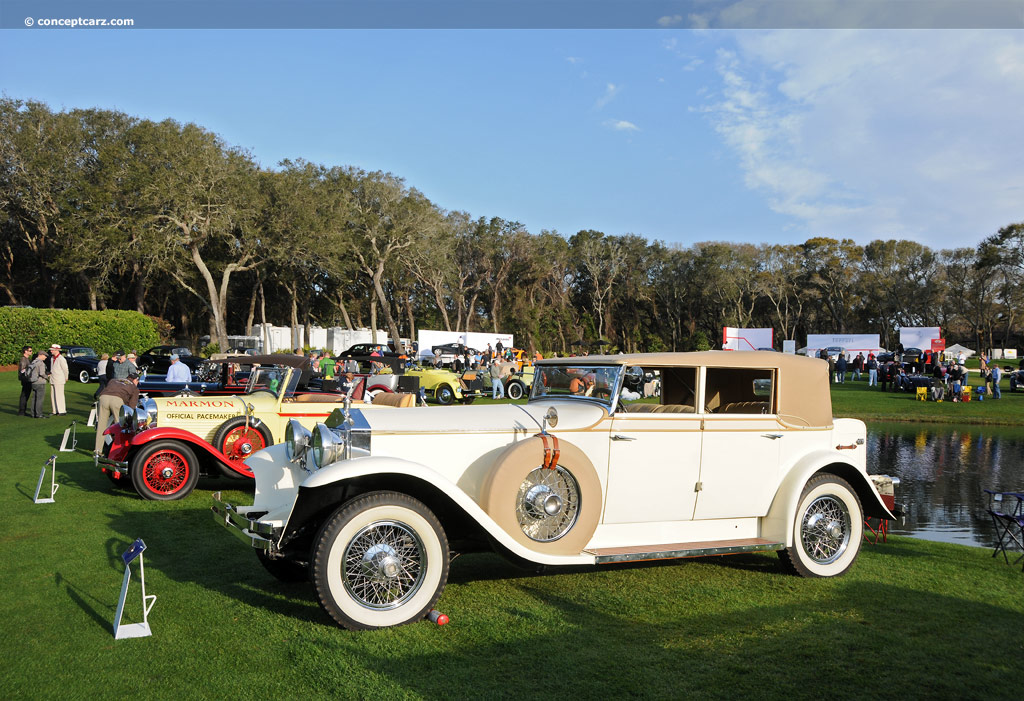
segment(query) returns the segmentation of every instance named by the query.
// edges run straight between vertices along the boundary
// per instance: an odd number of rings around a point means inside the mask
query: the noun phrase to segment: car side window
[[[776,412],[774,391],[775,385],[775,374],[773,370],[741,368],[708,368],[706,372],[705,403],[705,412],[716,414],[772,414]]]

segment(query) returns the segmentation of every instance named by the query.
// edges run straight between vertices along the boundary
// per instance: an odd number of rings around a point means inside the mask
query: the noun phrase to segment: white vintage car
[[[311,433],[293,423],[285,443],[258,452],[246,461],[257,479],[253,506],[230,505],[214,495],[216,519],[252,545],[268,570],[280,579],[312,579],[321,605],[337,623],[352,630],[386,627],[421,619],[431,610],[445,585],[452,553],[491,549],[528,563],[572,566],[775,550],[789,569],[808,578],[842,575],[858,556],[866,516],[893,519],[866,471],[865,426],[860,420],[833,419],[825,361],[763,352],[701,352],[560,358],[539,362],[528,405],[407,409],[399,412],[337,411]],[[658,403],[624,401],[623,384],[653,371],[662,378]]]

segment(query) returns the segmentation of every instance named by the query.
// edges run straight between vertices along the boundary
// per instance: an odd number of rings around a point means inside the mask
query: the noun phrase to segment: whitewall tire
[[[450,556],[447,539],[439,521],[425,505],[410,496],[395,492],[372,492],[353,499],[338,509],[324,524],[314,544],[312,575],[320,605],[340,625],[351,630],[364,630],[394,626],[422,619],[437,601],[447,580]]]
[[[834,475],[822,474],[810,479],[803,490],[792,525],[793,546],[778,553],[784,564],[796,574],[806,577],[830,577],[842,575],[850,568],[858,556],[863,535],[863,511],[859,498],[848,482]]]

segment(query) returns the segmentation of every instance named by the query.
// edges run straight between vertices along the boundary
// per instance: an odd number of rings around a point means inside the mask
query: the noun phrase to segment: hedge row
[[[91,346],[99,353],[112,353],[118,350],[136,350],[141,352],[160,344],[160,320],[134,311],[112,310],[98,311],[1,307],[0,312],[0,364],[17,363],[23,346],[30,345],[35,349],[48,348],[53,342],[63,346],[76,345]]]

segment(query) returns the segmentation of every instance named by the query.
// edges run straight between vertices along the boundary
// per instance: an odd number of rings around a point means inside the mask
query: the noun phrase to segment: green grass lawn
[[[690,698],[1015,698],[1024,650],[1024,573],[981,549],[894,537],[885,545],[866,546],[850,574],[834,580],[806,580],[785,574],[773,554],[527,573],[492,555],[458,557],[438,608],[452,618],[443,629],[425,622],[377,632],[353,633],[336,628],[318,606],[309,585],[282,585],[263,571],[250,549],[213,522],[208,506],[217,481],[204,482],[187,500],[165,503],[148,502],[112,486],[84,453],[59,453],[56,474],[61,485],[54,504],[34,505],[31,499],[43,462],[56,451],[68,418],[85,417],[95,386],[68,385],[71,416],[37,421],[15,416],[17,385],[14,373],[0,373],[1,501],[7,524],[0,536],[0,572],[3,581],[0,693],[2,699],[238,698],[251,699],[614,697]],[[152,637],[114,641],[111,628],[123,571],[118,555],[140,536],[146,541],[147,592],[158,597],[149,618]],[[139,590],[133,589],[127,621],[140,620]],[[855,386],[837,390],[837,403],[854,400]],[[92,429],[81,430],[80,445],[91,449]],[[236,488],[227,495],[243,503],[252,496]],[[907,401],[907,410],[931,407]]]
[[[1024,392],[1011,393],[1006,378],[1000,383],[1002,398],[998,400],[987,397],[979,403],[973,395],[971,401],[966,403],[918,401],[915,395],[903,392],[880,391],[877,387],[868,388],[865,374],[864,379],[855,382],[849,379],[843,384],[832,384],[833,415],[837,417],[847,417],[876,421],[904,421],[965,424],[1024,425]],[[969,378],[973,391],[981,382],[974,371]]]

